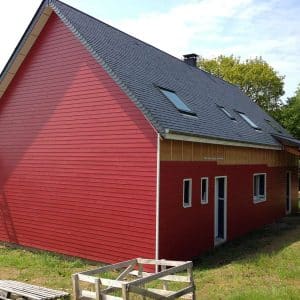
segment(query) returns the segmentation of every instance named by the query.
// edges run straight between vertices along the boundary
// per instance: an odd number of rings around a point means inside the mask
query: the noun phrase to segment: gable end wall
[[[0,108],[0,157],[1,161],[0,232],[0,240],[105,262],[113,262],[138,256],[155,257],[157,150],[157,133],[132,102],[99,65],[84,47],[54,13],[53,13],[11,84],[1,99]]]

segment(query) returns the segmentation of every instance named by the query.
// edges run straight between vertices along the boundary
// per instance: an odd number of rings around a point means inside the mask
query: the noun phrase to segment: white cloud
[[[228,0],[224,1],[216,0],[204,0],[202,1],[190,1],[172,8],[166,13],[158,13],[142,14],[139,18],[135,19],[123,20],[114,25],[119,28],[156,46],[174,55],[179,56],[189,48],[194,39],[204,36],[208,39],[216,38],[223,38],[232,39],[232,37],[225,37],[221,35],[224,30],[223,25],[232,18],[245,20],[251,17],[251,8],[254,0]],[[265,4],[256,4],[255,11],[259,12],[269,7]]]

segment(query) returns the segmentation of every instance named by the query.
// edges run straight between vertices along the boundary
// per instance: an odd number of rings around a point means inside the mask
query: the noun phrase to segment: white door
[[[226,241],[227,237],[227,177],[225,176],[217,176],[219,177],[215,177],[215,227],[214,231],[215,245],[217,245],[222,243]]]

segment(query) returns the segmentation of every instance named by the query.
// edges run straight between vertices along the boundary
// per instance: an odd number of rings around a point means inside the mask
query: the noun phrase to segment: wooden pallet
[[[74,300],[127,300],[132,299],[133,294],[138,295],[144,299],[186,299],[195,300],[195,287],[192,270],[192,261],[185,262],[181,261],[159,260],[137,258],[134,259],[103,267],[78,273],[72,276],[73,280]],[[179,290],[169,290],[170,285],[173,281],[181,284]],[[162,288],[156,289],[150,287],[156,281],[161,282]],[[145,266],[151,266],[152,270],[156,269],[156,272],[149,273],[144,271]],[[107,278],[107,273],[114,270],[115,279]],[[87,289],[87,284],[90,287]]]
[[[33,300],[40,300],[61,299],[67,299],[71,296],[68,293],[61,291],[46,288],[16,281],[8,280],[0,280],[0,299],[4,300],[11,299],[17,299],[21,298]]]

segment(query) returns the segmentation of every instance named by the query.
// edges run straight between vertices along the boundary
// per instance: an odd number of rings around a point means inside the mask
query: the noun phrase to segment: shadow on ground
[[[222,266],[234,262],[238,263],[253,259],[261,254],[275,254],[290,245],[300,240],[300,214],[286,217],[272,224],[266,226],[260,229],[250,233],[245,236],[229,242],[213,250],[194,260],[194,267],[202,269],[210,269]]]

